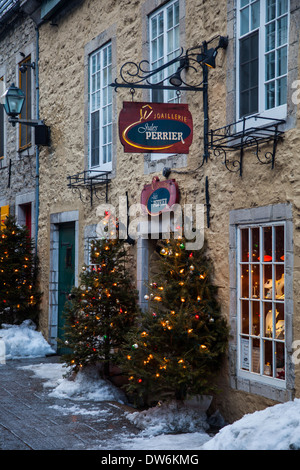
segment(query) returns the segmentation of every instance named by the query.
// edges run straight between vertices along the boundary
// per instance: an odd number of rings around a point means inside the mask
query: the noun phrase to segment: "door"
[[[65,304],[68,300],[68,296],[75,282],[75,223],[66,223],[64,224],[60,224],[59,229],[59,249],[58,294],[58,338],[64,341],[64,329],[65,319],[63,313]],[[58,354],[64,354],[68,352],[68,348],[62,346],[58,342]]]

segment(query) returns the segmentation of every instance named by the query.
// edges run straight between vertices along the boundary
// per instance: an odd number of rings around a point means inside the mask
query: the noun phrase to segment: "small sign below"
[[[147,213],[154,216],[159,215],[164,212],[169,211],[173,205],[179,202],[179,189],[175,179],[160,181],[158,177],[154,177],[151,184],[145,185],[141,194],[141,203]]]

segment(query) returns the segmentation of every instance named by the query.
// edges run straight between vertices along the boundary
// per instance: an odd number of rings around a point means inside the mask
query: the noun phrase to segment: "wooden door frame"
[[[67,211],[58,213],[50,214],[50,265],[49,288],[49,316],[48,320],[49,330],[49,341],[52,347],[57,351],[57,343],[56,339],[58,336],[58,284],[59,262],[59,228],[62,223],[74,222],[75,228],[75,285],[78,285],[78,245],[79,223],[79,211]]]

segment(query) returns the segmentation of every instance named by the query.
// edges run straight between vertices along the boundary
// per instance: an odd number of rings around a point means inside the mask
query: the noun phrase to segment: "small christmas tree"
[[[34,252],[34,247],[33,242],[30,238],[27,228],[18,226],[14,217],[10,215],[3,221],[0,233],[0,323],[19,324],[25,320],[30,319],[38,325],[39,313],[39,305],[41,298],[37,280],[38,268],[38,259]]]
[[[216,295],[218,291],[211,281],[211,270],[203,249],[192,252],[185,249],[185,240],[172,239],[159,242],[159,253],[155,252],[156,260],[155,269],[149,289],[149,311],[142,316],[139,326],[130,332],[126,349],[123,354],[127,359],[123,361],[123,369],[127,371],[129,378],[128,392],[143,397],[144,403],[167,399],[183,400],[187,397],[210,392],[213,388],[212,375],[219,367],[227,344],[228,330],[226,322],[221,314]]]
[[[85,267],[80,277],[80,285],[72,289],[70,299],[65,308],[66,323],[65,334],[65,343],[70,349],[70,353],[63,355],[63,359],[75,372],[88,365],[102,364],[103,376],[108,377],[110,364],[115,364],[117,352],[124,340],[124,335],[132,326],[136,319],[138,311],[136,292],[132,285],[128,270],[128,256],[124,241],[119,239],[102,239],[93,241],[91,247],[91,267]]]

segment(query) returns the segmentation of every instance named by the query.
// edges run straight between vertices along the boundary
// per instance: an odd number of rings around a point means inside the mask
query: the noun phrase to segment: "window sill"
[[[282,384],[278,384],[279,380],[271,378],[268,381],[268,377],[264,377],[253,375],[249,373],[242,373],[240,370],[238,374],[235,378],[233,376],[231,379],[231,385],[234,389],[245,392],[265,397],[266,398],[280,402],[285,402],[285,401],[293,399],[293,391],[288,389],[286,385],[286,381],[279,381],[284,383]]]
[[[144,174],[146,175],[159,172],[162,172],[165,167],[176,168],[182,168],[187,166],[187,154],[171,154],[167,156],[167,158],[165,154],[155,154],[155,158],[153,158],[153,154],[144,154]]]
[[[243,129],[243,123],[245,118],[245,129],[253,128],[257,127],[257,128],[265,126],[270,125],[276,120],[281,121],[285,121],[287,117],[287,104],[259,113],[257,113],[239,119],[236,124],[236,132],[241,132]]]

